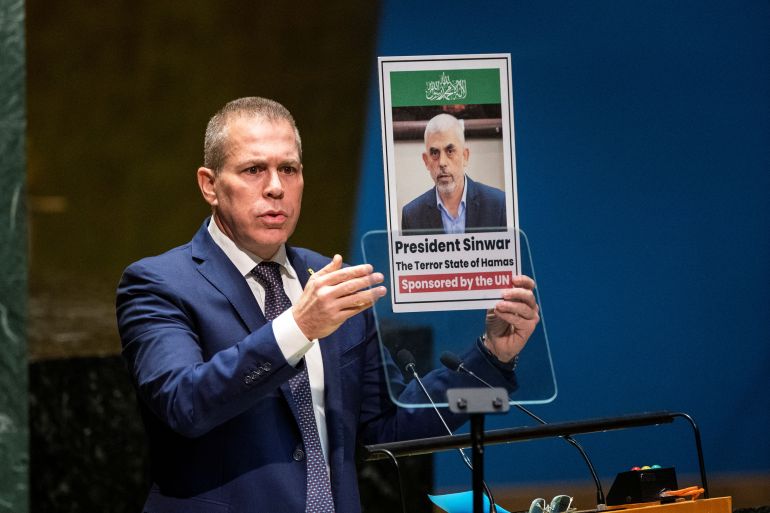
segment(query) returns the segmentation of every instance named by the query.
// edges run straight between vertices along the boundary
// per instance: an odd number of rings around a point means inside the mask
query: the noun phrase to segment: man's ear
[[[469,159],[469,148],[467,147],[465,147],[463,151],[465,163],[467,164],[467,163]]]
[[[429,165],[430,159],[427,153],[425,152],[422,153],[422,158],[425,166],[428,170],[429,169]]]
[[[204,200],[212,206],[217,206],[217,197],[214,188],[216,177],[215,171],[205,167],[199,167],[197,171],[197,181]]]

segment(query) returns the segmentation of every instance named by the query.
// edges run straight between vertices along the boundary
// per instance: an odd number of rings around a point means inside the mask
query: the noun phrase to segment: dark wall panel
[[[363,9],[357,2],[326,3],[309,0],[291,3],[242,1],[177,4],[137,0],[97,4],[76,0],[51,3],[34,0],[28,3],[29,135],[29,185],[31,216],[31,355],[38,359],[74,354],[111,354],[118,350],[112,312],[114,288],[125,265],[141,257],[156,254],[189,240],[209,211],[198,190],[194,172],[202,161],[203,131],[210,116],[226,102],[239,96],[258,95],[276,98],[294,113],[304,139],[305,175],[304,213],[292,242],[328,253],[345,252],[352,214],[361,131],[377,15],[376,4]]]

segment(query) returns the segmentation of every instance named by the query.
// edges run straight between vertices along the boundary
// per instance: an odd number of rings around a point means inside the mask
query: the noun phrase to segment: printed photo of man
[[[424,148],[422,160],[435,186],[403,206],[400,226],[403,234],[445,233],[450,234],[485,231],[504,231],[507,226],[505,193],[501,190],[473,180],[466,172],[470,159],[470,148],[466,145],[464,122],[447,113],[441,113],[429,120],[424,131]]]

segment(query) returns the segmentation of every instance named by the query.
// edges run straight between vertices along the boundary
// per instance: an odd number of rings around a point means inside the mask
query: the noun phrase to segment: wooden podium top
[[[694,500],[696,501],[688,500],[666,504],[654,504],[650,505],[640,504],[616,506],[609,507],[607,511],[617,511],[639,513],[732,513],[732,502],[731,497],[724,497]]]

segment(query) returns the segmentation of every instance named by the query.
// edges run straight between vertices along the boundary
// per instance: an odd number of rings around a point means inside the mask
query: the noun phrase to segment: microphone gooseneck
[[[416,362],[414,357],[411,352],[405,349],[401,349],[397,354],[397,359],[404,369],[413,376],[428,399],[433,409],[450,435],[453,434],[441,413],[429,393],[416,370]],[[490,513],[497,513],[495,501],[490,489],[484,481],[483,486],[490,503]],[[458,451],[467,467],[473,472],[472,464],[462,448],[457,448]]]
[[[581,445],[569,435],[564,435],[563,439],[578,450],[587,466],[595,483],[596,489],[597,505],[597,509],[601,511],[606,508],[605,498],[602,486],[591,461],[587,454]],[[453,353],[449,352],[443,352],[440,358],[441,363],[446,367],[451,370],[464,373],[472,377],[476,380],[489,388],[493,388],[492,385],[465,367],[461,359]],[[520,404],[514,404],[515,407],[539,423],[546,426],[547,422]]]

